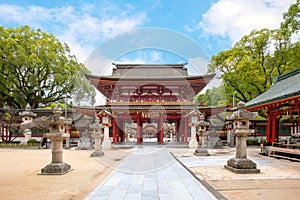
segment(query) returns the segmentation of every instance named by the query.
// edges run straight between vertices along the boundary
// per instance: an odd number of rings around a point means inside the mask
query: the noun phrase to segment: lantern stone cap
[[[104,128],[102,124],[100,124],[100,121],[98,117],[96,115],[95,117],[95,123],[91,124],[90,127],[91,130],[99,129]]]
[[[43,121],[45,121],[45,122],[53,124],[58,123],[62,123],[66,125],[70,125],[72,121],[72,119],[68,118],[66,118],[60,115],[63,113],[63,112],[61,108],[57,106],[55,106],[52,111],[53,115],[51,115],[48,117],[43,117]]]
[[[38,115],[34,113],[31,111],[31,107],[28,102],[26,106],[25,105],[25,110],[23,112],[19,112],[19,116],[25,117],[26,116],[31,117],[35,117]]]
[[[234,112],[229,116],[228,115],[227,120],[239,120],[246,119],[250,120],[248,119],[254,118],[258,115],[257,112],[251,112],[245,109],[245,107],[246,107],[244,102],[239,102],[237,105],[238,110]]]
[[[201,112],[196,108],[195,108],[192,110],[188,113],[187,113],[186,117],[188,116],[192,116],[190,115],[195,116],[202,116],[205,114]]]
[[[102,111],[98,113],[98,115],[103,116],[113,116],[113,115],[108,109],[104,108],[101,110]]]
[[[54,115],[61,115],[63,112],[61,108],[61,106],[60,108],[57,104],[53,109],[53,111],[52,111]]]
[[[205,127],[209,126],[209,122],[205,121],[199,121],[197,124],[197,126],[207,126]]]
[[[206,127],[210,125],[211,124],[203,119],[205,119],[203,114],[202,116],[201,114],[200,119],[200,121],[198,121],[197,126],[201,126],[204,127],[205,126]]]

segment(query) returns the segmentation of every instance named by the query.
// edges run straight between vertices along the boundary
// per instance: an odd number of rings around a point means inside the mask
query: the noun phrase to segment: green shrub
[[[27,142],[27,144],[40,143],[35,139],[29,139]]]
[[[254,139],[250,138],[252,139],[247,139],[247,145],[260,145],[260,142],[258,138],[252,138]]]
[[[20,144],[21,141],[12,141],[9,143],[16,144]],[[4,141],[4,143],[5,143],[5,142]]]

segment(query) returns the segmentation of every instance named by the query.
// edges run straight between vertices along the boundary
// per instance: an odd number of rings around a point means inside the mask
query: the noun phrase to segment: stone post
[[[80,140],[78,143],[78,149],[81,150],[88,150],[92,149],[92,147],[91,138],[88,130],[87,129],[81,133]]]
[[[186,116],[189,120],[188,126],[192,127],[191,128],[191,137],[189,143],[189,148],[196,148],[198,147],[198,143],[196,137],[196,130],[197,124],[199,120],[199,117],[203,115],[197,108],[195,108],[189,112]],[[183,125],[186,126],[186,125],[187,124]]]
[[[66,147],[65,148],[69,149],[70,147],[70,138],[68,138],[70,137],[66,138]]]
[[[31,129],[25,129],[24,132],[24,141],[21,142],[21,144],[27,144],[28,140],[30,140],[32,135]]]
[[[28,140],[30,140],[32,135],[31,129],[32,127],[33,118],[37,116],[36,114],[30,111],[31,109],[31,107],[28,103],[25,108],[25,111],[19,113],[19,117],[20,116],[22,117],[22,121],[20,129],[21,128],[23,130],[25,139],[24,140],[22,143],[23,144],[27,144]]]
[[[196,125],[192,125],[194,126],[191,126],[191,138],[189,142],[189,148],[197,148],[198,144],[196,137]]]
[[[201,139],[201,145],[199,140],[198,148],[195,150],[194,155],[199,156],[208,156],[210,155],[207,149],[205,149],[206,137],[208,134],[207,127],[209,126],[209,122],[204,121],[204,117],[203,114],[200,118],[200,120],[197,125],[198,127],[198,132],[197,132]]]
[[[101,139],[103,136],[101,128],[102,130],[102,128],[100,124],[99,123],[100,121],[96,115],[95,119],[95,123],[91,125],[90,126],[90,131],[91,135],[94,139],[95,143],[95,150],[91,155],[91,157],[99,157],[104,155],[104,152],[102,150],[101,143]]]
[[[104,127],[104,138],[102,144],[102,149],[111,149],[111,142],[109,138],[109,127],[113,126],[112,125],[111,123],[113,115],[112,114],[110,111],[104,108],[103,108],[101,112],[97,113],[97,118],[98,116],[101,120],[101,123]],[[116,121],[113,122],[116,123]],[[117,124],[114,125],[117,126]]]
[[[232,131],[232,133],[236,138],[236,157],[228,160],[226,165],[224,167],[229,170],[236,173],[258,173],[261,171],[260,170],[256,168],[256,163],[255,163],[251,160],[247,158],[247,147],[246,142],[247,138],[250,134],[254,133],[255,130],[249,128],[250,123],[249,119],[257,116],[257,113],[250,112],[246,110],[245,109],[245,103],[243,102],[239,102],[238,105],[238,111],[234,112],[231,116],[228,117],[228,120],[232,120],[233,122],[234,127]]]
[[[106,126],[104,128],[104,138],[102,144],[102,149],[111,149],[111,142],[109,138],[109,128],[110,127]]]
[[[41,175],[61,175],[66,173],[70,171],[71,170],[71,166],[63,162],[63,140],[71,136],[70,135],[69,132],[65,133],[65,125],[69,125],[71,124],[71,120],[65,118],[60,115],[63,113],[59,107],[55,107],[53,110],[53,115],[50,116],[44,119],[48,125],[49,131],[49,133],[45,133],[44,136],[45,137],[50,139],[52,143],[52,159],[51,163],[46,166],[42,169],[41,170]]]

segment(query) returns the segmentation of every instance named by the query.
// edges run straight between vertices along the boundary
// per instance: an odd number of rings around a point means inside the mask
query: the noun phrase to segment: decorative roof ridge
[[[111,63],[117,67],[119,66],[124,67],[145,67],[149,66],[160,67],[169,66],[167,67],[178,66],[182,66],[180,67],[187,65],[187,63],[185,63],[169,64],[171,63],[167,64],[168,63],[162,64],[145,64],[139,63],[141,64],[135,63],[137,64],[123,63]]]
[[[300,67],[297,68],[286,73],[281,75],[274,78],[274,84],[275,84],[283,80],[293,76],[300,73]]]
[[[179,78],[200,78],[198,77],[204,78],[208,78],[213,77],[217,74],[215,73],[208,73],[210,74],[196,75],[183,75],[176,77],[170,77],[170,79]],[[115,78],[113,79],[122,78],[126,78],[128,77],[124,76],[115,77],[111,75],[105,75],[103,76],[99,75],[101,76],[97,75],[85,74],[84,75],[87,79],[90,78],[98,79],[105,78]],[[136,79],[146,79],[143,77],[139,78],[135,77],[129,77],[127,78]],[[148,79],[163,79],[162,77],[158,78],[154,77]]]

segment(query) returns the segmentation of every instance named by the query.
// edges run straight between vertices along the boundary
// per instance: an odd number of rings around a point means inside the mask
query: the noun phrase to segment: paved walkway
[[[129,156],[122,161],[118,168],[113,171],[105,180],[86,197],[86,200],[94,199],[117,200],[150,200],[154,199],[167,200],[190,200],[202,200],[217,199],[198,181],[180,164],[173,157],[165,148],[153,147],[136,147]]]

